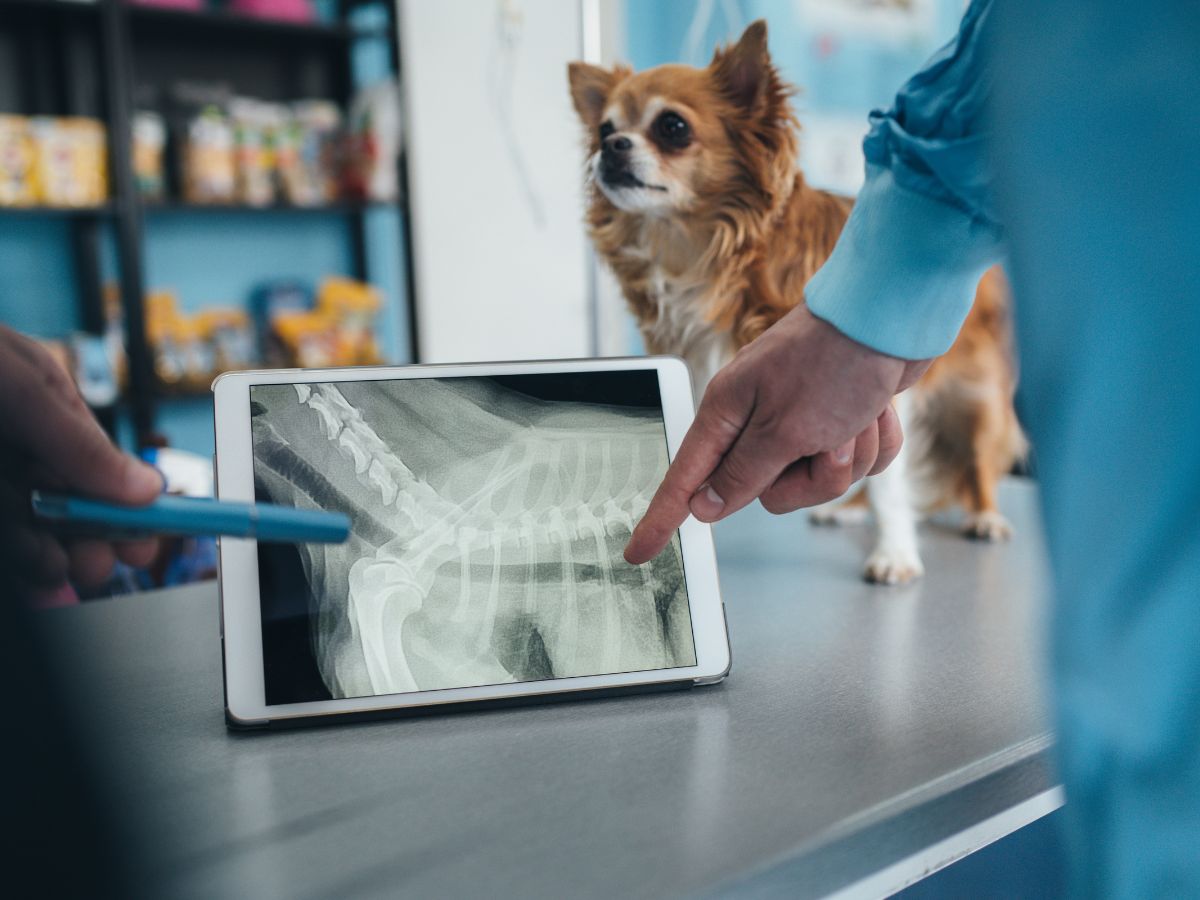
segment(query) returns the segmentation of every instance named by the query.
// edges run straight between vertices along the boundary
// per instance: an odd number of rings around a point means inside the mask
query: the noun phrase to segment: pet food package
[[[164,153],[166,144],[166,125],[162,116],[153,111],[139,111],[134,114],[132,122],[132,152],[135,183],[141,198],[153,202],[161,202],[165,195]]]
[[[156,291],[147,295],[145,301],[144,319],[146,339],[153,353],[155,372],[161,384],[168,389],[179,385],[185,376],[185,363],[177,342],[176,322],[179,316],[176,297],[170,291]]]
[[[164,389],[177,392],[202,389],[206,375],[213,370],[211,348],[204,343],[200,330],[194,321],[180,312],[175,295],[169,291],[157,291],[146,296],[145,319],[146,335],[154,356],[155,372]]]
[[[336,364],[340,366],[377,365],[383,362],[375,338],[375,320],[383,304],[378,290],[368,284],[347,278],[329,277],[323,280],[318,291],[316,311],[331,320],[336,336]]]
[[[289,364],[288,352],[280,342],[275,323],[280,316],[287,313],[311,311],[313,304],[312,291],[306,284],[298,281],[281,279],[265,283],[256,288],[251,297],[251,307],[260,358],[268,367],[283,367]]]
[[[271,366],[316,368],[335,366],[373,365],[383,362],[375,335],[375,321],[383,304],[378,291],[370,285],[347,278],[331,277],[322,281],[314,304],[308,290],[298,283],[278,282],[265,285],[255,294],[255,306],[265,357]]]
[[[87,404],[94,408],[106,407],[117,401],[120,388],[116,363],[110,353],[110,347],[105,337],[76,331],[70,338],[71,355],[74,362],[73,377],[80,395]]]
[[[316,206],[337,201],[339,192],[338,173],[340,162],[341,113],[335,103],[321,100],[306,100],[293,104],[288,133],[295,146],[295,164],[289,167],[281,157],[280,166],[282,189],[288,202],[300,206]]]
[[[285,123],[279,107],[249,98],[236,98],[230,102],[229,111],[233,127],[236,165],[236,198],[238,202],[253,206],[267,206],[276,202],[276,142]]]
[[[105,285],[102,298],[104,317],[104,338],[108,354],[112,362],[118,387],[123,390],[128,384],[128,356],[125,337],[124,313],[120,294],[119,285],[115,282],[110,282]]]
[[[255,363],[255,349],[249,316],[244,310],[230,307],[212,307],[195,314],[194,320],[201,336],[211,345],[213,357],[213,371],[209,374],[213,377],[223,372],[249,368]]]
[[[345,179],[346,193],[351,198],[370,201],[394,202],[398,195],[398,173],[397,164],[401,140],[400,123],[400,92],[396,81],[383,81],[363,90],[354,99],[349,117]]]
[[[210,104],[189,119],[186,124],[182,143],[181,166],[184,201],[199,204],[213,204],[232,203],[235,198],[236,183],[233,128],[228,118],[216,104]]]
[[[29,207],[37,202],[36,187],[34,179],[34,151],[29,121],[25,116],[0,115],[0,207]]]
[[[314,311],[291,311],[278,313],[273,324],[274,333],[290,364],[305,368],[324,368],[338,365],[338,351],[337,336],[334,324],[324,315]]]
[[[147,339],[154,353],[156,373],[164,386],[174,391],[203,392],[217,375],[225,371],[249,368],[256,363],[254,342],[249,315],[242,309],[231,307],[211,306],[191,315],[180,310],[175,295],[169,291],[157,291],[147,297],[145,315]]]
[[[103,124],[95,119],[36,117],[29,121],[33,153],[33,178],[38,202],[45,205],[63,207],[85,207],[102,204],[108,197],[106,132]]]

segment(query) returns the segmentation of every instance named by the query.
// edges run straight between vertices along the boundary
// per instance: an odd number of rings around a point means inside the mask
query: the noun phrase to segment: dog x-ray
[[[259,546],[266,702],[275,704],[689,666],[696,658],[678,538],[652,563],[638,568],[623,562],[622,550],[668,466],[657,373],[653,370],[254,386],[251,390],[256,496],[262,501],[347,512],[353,521],[351,537],[344,545]]]

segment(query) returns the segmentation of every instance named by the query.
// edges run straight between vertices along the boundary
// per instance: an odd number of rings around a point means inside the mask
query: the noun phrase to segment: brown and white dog
[[[600,255],[616,275],[650,352],[679,354],[690,365],[698,393],[734,353],[803,301],[805,284],[829,256],[854,202],[809,186],[797,166],[798,122],[789,100],[793,92],[770,61],[765,22],[751,24],[734,46],[717,51],[707,69],[668,64],[639,73],[621,65],[611,69],[575,62],[568,68],[572,99],[586,130],[589,233]],[[924,573],[916,541],[916,516],[957,502],[966,509],[963,532],[989,541],[1008,537],[1012,530],[995,506],[996,484],[1024,451],[1024,440],[1012,404],[1015,387],[1006,286],[995,268],[982,277],[973,308],[955,344],[897,403],[907,439],[900,458],[847,502],[815,510],[813,520],[830,523],[862,519],[869,501],[878,525],[878,539],[864,573],[873,582],[904,583]]]

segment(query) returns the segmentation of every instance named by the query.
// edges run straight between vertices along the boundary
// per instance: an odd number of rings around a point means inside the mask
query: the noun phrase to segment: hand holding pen
[[[59,586],[69,577],[81,584],[96,584],[108,576],[117,558],[133,566],[146,566],[155,556],[157,542],[153,539],[111,541],[92,537],[62,540],[33,521],[29,508],[30,489],[40,487],[73,492],[127,506],[145,506],[159,496],[163,482],[157,470],[117,449],[96,421],[67,374],[42,347],[6,327],[0,326],[0,574],[6,587],[21,596]]]
[[[67,375],[40,346],[0,325],[0,579],[20,597],[59,588],[68,577],[80,585],[93,585],[106,579],[117,559],[136,567],[148,565],[156,554],[158,534],[184,535],[217,534],[286,542],[343,542],[349,533],[350,519],[341,513],[160,495],[164,481],[158,471],[116,448],[99,426]]]

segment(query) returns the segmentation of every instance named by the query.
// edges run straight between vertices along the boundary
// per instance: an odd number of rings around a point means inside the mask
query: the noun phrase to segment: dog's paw
[[[1006,518],[997,511],[991,510],[968,514],[962,525],[962,533],[968,538],[993,542],[1007,540],[1013,536],[1013,528]]]
[[[903,585],[915,580],[924,574],[923,564],[915,549],[881,546],[876,548],[867,560],[864,571],[864,578],[870,583],[890,585]]]
[[[848,506],[836,501],[831,503],[822,504],[810,510],[809,515],[809,521],[813,524],[819,526],[834,526],[855,525],[863,523],[869,518],[869,510],[863,505]]]

